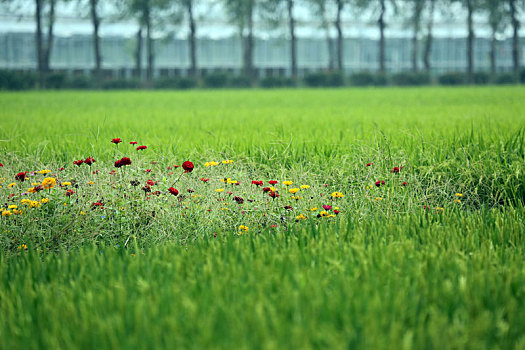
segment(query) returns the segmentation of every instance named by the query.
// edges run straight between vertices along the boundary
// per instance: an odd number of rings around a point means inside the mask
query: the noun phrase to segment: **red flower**
[[[182,165],[182,168],[186,171],[184,172],[188,173],[192,172],[194,168],[194,164],[193,163],[189,161],[185,161]]]
[[[1,162],[0,165],[0,167],[3,167],[4,166]]]
[[[121,138],[114,138],[110,141],[113,142],[111,143],[118,144],[122,142]]]
[[[142,189],[145,193],[147,193],[151,192],[151,187],[149,185],[145,185]]]
[[[150,178],[148,181],[147,179],[147,183],[149,186],[153,186],[157,183],[152,180]]]
[[[205,183],[207,183],[209,180],[209,178],[201,178],[200,180]]]
[[[334,214],[338,215],[340,212],[339,210],[334,210],[334,212],[333,210]]]
[[[263,185],[263,181],[252,181],[252,185],[253,184],[257,186],[261,186]]]
[[[327,211],[332,209],[333,208],[329,205],[323,205],[323,207],[322,205],[323,209]]]
[[[146,169],[145,172],[147,173],[149,173],[153,170],[149,169]]]
[[[22,181],[22,182],[25,181],[27,174],[27,172],[20,172],[16,175],[15,176],[15,180]]]
[[[135,145],[138,143],[135,141],[131,141],[130,143],[131,145]]]
[[[66,192],[66,196],[69,197],[75,193],[73,190],[67,190]]]
[[[293,209],[292,206],[289,205],[282,207],[287,210],[292,210]]]
[[[264,187],[262,190],[264,193],[269,192],[270,192],[270,188],[268,187]]]
[[[147,149],[147,146],[146,146],[142,145],[144,146],[139,146],[135,149],[138,150],[143,150]]]
[[[95,202],[90,205],[93,207],[102,207],[104,204],[103,203],[99,201],[100,202]]]
[[[181,167],[178,165],[173,165],[174,169],[175,168]]]
[[[84,160],[80,159],[81,160],[77,160],[73,162],[74,165],[81,166],[84,162]]]
[[[87,158],[84,161],[84,163],[90,166],[95,162],[97,161],[92,157],[91,156]]]
[[[119,168],[123,166],[130,165],[131,165],[131,161],[130,158],[126,157],[125,157],[121,159],[116,161],[115,163],[115,167]]]
[[[383,185],[385,185],[385,181],[381,180],[379,180],[375,182],[375,186],[379,187]]]
[[[278,181],[272,180],[270,180],[269,183],[270,185],[274,185],[278,183]]]
[[[57,170],[60,171],[62,171],[66,168],[62,167],[61,167]]]
[[[244,203],[244,199],[241,197],[236,196],[233,198],[238,204],[242,204]]]
[[[402,185],[403,186],[407,186],[408,185],[407,182],[403,182]]]
[[[173,187],[170,187],[168,190],[170,194],[175,195],[173,196],[177,196],[179,193],[179,191]]]
[[[277,228],[277,225],[273,224],[271,225],[270,226],[270,227],[275,228]]]
[[[269,196],[273,198],[275,198],[279,197],[279,194],[277,192],[271,191],[270,190]]]
[[[400,172],[400,168],[399,167],[395,167],[390,171],[393,173],[399,173]]]
[[[367,162],[366,167],[368,167],[372,165],[374,164],[372,163],[368,163]]]

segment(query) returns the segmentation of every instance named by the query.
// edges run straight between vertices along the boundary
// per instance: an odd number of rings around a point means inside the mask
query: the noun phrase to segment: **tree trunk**
[[[50,71],[50,60],[52,49],[54,36],[53,32],[55,19],[55,0],[50,0],[50,6],[48,20],[47,36],[46,40],[46,44],[43,57],[44,59],[43,69],[46,74]]]
[[[489,53],[490,59],[491,75],[494,77],[496,73],[496,45],[497,43],[496,38],[496,34],[497,28],[493,27],[492,30],[491,42],[490,55]]]
[[[385,38],[384,31],[385,27],[384,16],[386,11],[385,0],[380,0],[380,16],[378,22],[380,32],[379,49],[379,72],[381,73],[385,73],[386,69],[385,60]]]
[[[335,22],[335,28],[337,31],[337,69],[339,72],[343,72],[343,29],[341,23],[341,13],[342,15],[344,5],[342,0],[337,0],[337,14]]]
[[[193,12],[193,0],[188,0],[186,4],[187,6],[188,17],[189,25],[189,33],[188,38],[190,50],[189,55],[190,53],[190,63],[191,61],[190,75],[195,78],[199,77],[198,76],[197,64],[196,47],[196,26],[194,17]]]
[[[43,75],[44,77],[43,58],[43,49],[42,26],[42,0],[35,0],[35,9],[36,31],[36,36],[35,41],[36,39],[37,66],[39,78],[39,83],[40,87],[43,87],[44,80]]]
[[[414,5],[413,22],[413,27],[412,50],[412,69],[414,73],[418,73],[419,42],[418,38],[420,30],[421,24],[421,16],[423,1],[421,0],[419,1],[415,1]]]
[[[250,0],[248,9],[247,18],[248,34],[244,36],[243,40],[244,44],[243,51],[243,70],[245,75],[253,82],[255,78],[254,72],[253,61],[254,38],[253,37],[253,0]]]
[[[424,55],[423,59],[425,67],[425,70],[429,73],[431,69],[431,65],[430,58],[432,46],[433,34],[434,15],[435,5],[435,0],[430,0],[429,17],[429,21],[427,27],[427,37],[425,42]]]
[[[467,49],[467,70],[468,82],[472,84],[473,78],[474,62],[473,49],[474,41],[473,18],[473,10],[474,12],[473,4],[473,0],[466,0],[467,12],[468,12],[467,21],[468,28]]]
[[[148,83],[151,83],[153,80],[154,58],[153,47],[152,33],[151,14],[150,8],[148,3],[146,10],[145,17],[146,32],[147,58],[147,75],[146,73]]]
[[[293,12],[294,0],[287,0],[288,16],[289,20],[289,24],[291,52],[291,74],[293,79],[297,79],[297,50],[296,52],[297,47],[295,31],[295,20]]]
[[[519,81],[520,67],[520,57],[519,36],[520,22],[517,16],[517,10],[516,6],[517,6],[516,0],[509,0],[511,19],[513,30],[512,49],[513,67],[515,76],[517,81]]]
[[[98,81],[102,78],[101,69],[102,61],[100,47],[100,40],[99,33],[100,19],[97,12],[98,0],[90,0],[90,6],[91,18],[93,26],[93,38],[95,66],[95,76]]]
[[[136,77],[140,79],[142,78],[142,39],[143,41],[142,34],[142,27],[139,27],[139,29],[137,32],[136,46],[135,57],[135,63]]]
[[[337,0],[337,11],[335,24],[337,33],[337,69],[339,72],[343,72],[344,67],[343,66],[343,36],[341,18],[342,13],[344,5],[342,0]]]

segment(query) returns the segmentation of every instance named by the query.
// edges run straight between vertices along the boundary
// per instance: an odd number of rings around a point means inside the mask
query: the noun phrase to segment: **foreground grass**
[[[55,348],[298,348],[453,349],[505,348],[522,350],[525,346],[525,264],[523,208],[425,216],[411,215],[388,220],[383,218],[357,223],[350,217],[336,225],[312,226],[281,233],[268,232],[258,235],[205,237],[188,246],[165,246],[139,251],[100,247],[83,249],[69,254],[39,256],[28,252],[0,263],[0,347],[5,349]]]

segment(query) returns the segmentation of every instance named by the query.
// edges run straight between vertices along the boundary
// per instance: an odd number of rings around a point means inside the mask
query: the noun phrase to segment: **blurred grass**
[[[32,92],[0,94],[0,151],[15,152],[20,155],[35,155],[41,159],[66,161],[89,152],[98,157],[113,150],[108,140],[118,137],[148,145],[151,151],[166,157],[194,156],[221,153],[227,158],[252,157],[261,163],[284,164],[315,162],[320,163],[352,152],[355,145],[374,145],[381,133],[396,147],[428,143],[435,144],[445,140],[453,147],[458,138],[483,136],[486,142],[510,135],[525,126],[525,87],[453,88],[429,88],[411,89],[266,90],[159,92]]]

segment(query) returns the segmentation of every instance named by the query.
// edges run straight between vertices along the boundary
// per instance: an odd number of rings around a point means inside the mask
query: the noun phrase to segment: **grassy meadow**
[[[0,92],[0,195],[3,199],[0,222],[0,349],[137,348],[318,348],[429,349],[486,348],[525,349],[525,87],[444,88],[341,89],[241,90],[162,92]],[[131,164],[114,163],[128,156]]]

